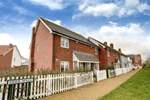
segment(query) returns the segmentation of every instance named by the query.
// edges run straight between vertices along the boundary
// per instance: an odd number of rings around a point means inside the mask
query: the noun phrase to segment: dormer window
[[[61,47],[68,48],[69,48],[69,39],[62,37],[61,38]]]

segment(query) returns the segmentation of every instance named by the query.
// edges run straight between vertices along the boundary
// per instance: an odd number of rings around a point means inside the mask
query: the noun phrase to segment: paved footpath
[[[111,78],[98,82],[88,85],[78,88],[75,90],[73,90],[65,92],[58,94],[57,94],[47,97],[40,99],[41,100],[97,100],[107,94],[111,91],[116,88],[120,85],[126,81],[140,70],[141,69],[137,69],[135,70],[134,70],[130,72],[123,74],[113,78]]]

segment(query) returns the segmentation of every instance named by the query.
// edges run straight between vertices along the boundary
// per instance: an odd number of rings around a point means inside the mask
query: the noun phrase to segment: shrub
[[[106,66],[102,69],[109,70],[107,69],[111,70],[114,70],[114,66]]]
[[[37,74],[29,72],[28,71],[28,70],[19,69],[15,68],[11,68],[11,69],[4,70],[0,70],[0,77],[6,77],[4,78],[9,77],[15,77],[19,76],[17,77],[23,76],[27,76],[38,75],[42,75],[55,74],[70,73],[82,73],[89,72],[92,70],[87,69],[83,69],[69,70],[65,72],[61,72],[58,70],[51,70],[47,69],[43,70],[41,68],[40,72],[39,70]]]

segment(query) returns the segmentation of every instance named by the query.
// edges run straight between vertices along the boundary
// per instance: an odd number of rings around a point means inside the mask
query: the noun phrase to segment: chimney
[[[121,48],[119,48],[118,51],[121,52]]]
[[[112,44],[111,42],[110,47],[113,48],[113,43]]]
[[[107,42],[105,40],[104,44],[107,45]]]
[[[11,42],[9,45],[9,48],[12,48],[13,46],[13,44]]]

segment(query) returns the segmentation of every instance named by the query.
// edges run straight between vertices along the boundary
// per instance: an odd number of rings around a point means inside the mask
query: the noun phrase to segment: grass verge
[[[138,72],[128,80],[124,83],[118,87],[118,88],[112,91],[111,92],[100,99],[98,100],[150,100],[150,68],[145,68],[143,69]]]

